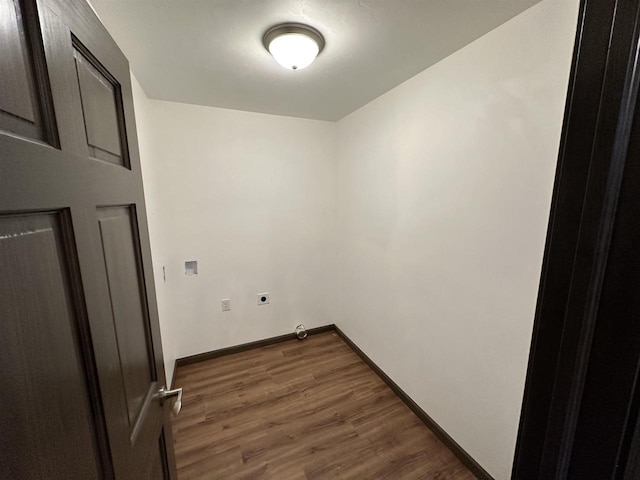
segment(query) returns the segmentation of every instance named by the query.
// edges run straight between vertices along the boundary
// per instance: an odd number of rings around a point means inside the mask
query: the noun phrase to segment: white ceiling
[[[327,120],[338,120],[520,13],[541,0],[90,0],[96,11],[130,61],[132,70],[150,98],[275,114]],[[301,71],[288,71],[278,65],[264,48],[261,41],[263,34],[269,27],[282,22],[297,22],[309,24],[322,32],[326,40],[326,47],[311,66]]]

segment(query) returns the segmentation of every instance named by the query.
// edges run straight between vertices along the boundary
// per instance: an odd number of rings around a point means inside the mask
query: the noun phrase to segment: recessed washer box
[[[198,270],[197,261],[186,261],[185,264],[185,275],[190,276],[197,276],[198,272]]]

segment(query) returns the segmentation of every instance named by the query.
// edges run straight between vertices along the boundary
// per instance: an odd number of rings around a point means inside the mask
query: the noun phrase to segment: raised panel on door
[[[85,362],[80,344],[80,322],[86,321],[82,313],[76,311],[77,284],[73,281],[75,260],[68,257],[74,246],[66,243],[71,236],[65,229],[61,213],[0,215],[0,339],[0,445],[0,477],[10,479],[84,479],[102,478],[101,467],[94,437],[92,414],[87,393]]]
[[[127,166],[127,149],[124,141],[125,133],[120,84],[79,41],[74,41],[74,56],[87,144],[91,157],[118,165]]]
[[[43,52],[40,41],[36,18],[34,16],[31,23],[27,23],[28,14],[35,9],[30,0],[0,0],[0,75],[2,82],[0,89],[0,130],[5,132],[55,144],[53,137],[54,126],[50,108],[50,93],[44,67]]]
[[[140,274],[141,266],[138,251],[138,239],[131,207],[98,208],[98,218],[102,247],[102,251],[106,272],[114,327],[116,335],[125,404],[129,425],[133,434],[140,417],[144,414],[143,407],[146,399],[155,389],[156,376],[152,346],[148,341],[150,329],[144,292],[144,284]]]
[[[167,478],[166,457],[162,426],[164,414],[156,394],[161,385],[158,381],[153,343],[140,248],[140,241],[135,206],[120,206],[97,208],[97,217],[101,246],[100,256],[105,268],[106,281],[118,356],[117,360],[122,387],[120,391],[108,392],[112,397],[119,396],[122,407],[119,414],[121,418],[113,417],[106,419],[113,425],[126,425],[125,432],[121,433],[120,442],[127,442],[124,458],[128,458],[126,478],[145,479]],[[116,472],[122,472],[121,465],[116,461]]]

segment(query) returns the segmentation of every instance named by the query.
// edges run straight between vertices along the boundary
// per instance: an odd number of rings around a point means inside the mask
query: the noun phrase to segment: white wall
[[[172,321],[166,314],[166,304],[160,282],[163,277],[163,270],[158,258],[159,252],[164,249],[162,230],[161,190],[152,179],[156,176],[153,154],[156,135],[148,114],[150,101],[135,77],[131,75],[132,88],[139,148],[149,232],[154,278],[157,296],[157,302],[162,341],[166,380],[166,384],[170,387],[176,356],[171,337],[167,332]]]
[[[174,359],[291,332],[298,323],[303,323],[309,328],[333,323],[335,239],[335,181],[337,168],[335,123],[316,121],[190,105],[148,99],[134,78],[134,92],[152,251],[167,375],[171,377]],[[184,261],[198,260],[198,276],[185,276]],[[270,292],[270,305],[258,306],[256,294]],[[220,300],[230,297],[232,310],[222,313]]]
[[[148,99],[134,78],[134,94],[166,368],[170,379],[176,358],[291,332],[299,321],[310,327],[336,323],[496,480],[509,478],[518,423],[577,15],[578,0],[546,0],[337,123],[314,121],[166,102]],[[199,276],[184,275],[184,261],[198,260]],[[258,308],[255,294],[269,290],[272,304]],[[231,297],[232,312],[222,313],[219,300]]]
[[[339,122],[339,157],[338,204],[340,291],[336,323],[446,431],[496,479],[509,479],[516,437],[564,107],[577,20],[578,0],[546,0],[379,98]]]

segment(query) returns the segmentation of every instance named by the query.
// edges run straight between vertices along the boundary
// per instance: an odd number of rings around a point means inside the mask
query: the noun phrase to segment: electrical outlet
[[[259,293],[257,296],[257,304],[260,305],[265,305],[270,303],[270,295],[267,291],[263,293]]]
[[[228,298],[221,300],[221,307],[223,312],[226,312],[231,310],[231,306],[230,299]]]

